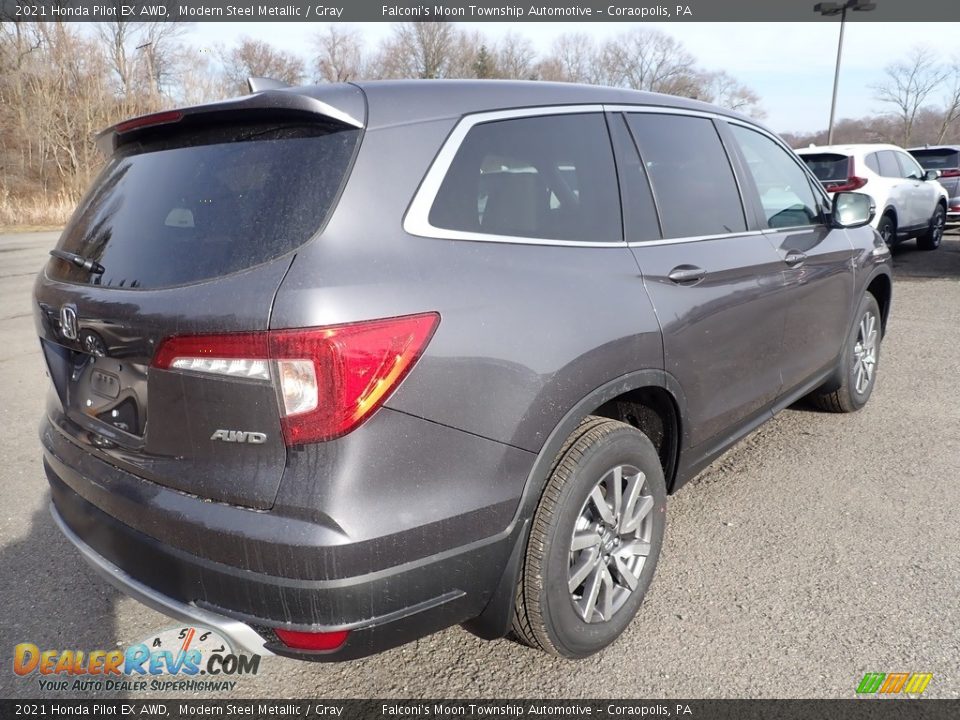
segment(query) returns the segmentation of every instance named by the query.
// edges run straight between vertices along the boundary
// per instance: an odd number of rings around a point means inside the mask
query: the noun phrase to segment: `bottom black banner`
[[[535,699],[491,700],[132,700],[0,700],[0,718],[58,719],[71,717],[182,720],[193,718],[227,717],[252,719],[270,718],[381,719],[422,718],[601,718],[605,719],[669,718],[709,720],[870,720],[874,718],[953,720],[960,717],[960,700],[891,699],[809,700],[542,700]]]

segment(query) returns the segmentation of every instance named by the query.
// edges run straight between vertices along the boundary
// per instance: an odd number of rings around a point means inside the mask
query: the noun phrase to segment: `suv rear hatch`
[[[804,153],[800,156],[828,192],[851,191],[861,188],[867,183],[866,179],[856,176],[854,159],[850,156],[838,153]]]
[[[35,287],[37,326],[56,396],[48,414],[58,430],[107,462],[156,483],[208,499],[261,509],[272,507],[287,457],[280,410],[271,363],[204,358],[201,373],[189,365],[157,367],[157,351],[171,338],[198,334],[261,333],[268,330],[273,300],[297,248],[322,229],[345,182],[360,139],[359,124],[311,98],[297,98],[274,91],[231,102],[150,116],[118,125],[103,135],[100,143],[114,150],[109,162],[78,207]],[[347,98],[362,118],[363,96]]]
[[[939,170],[941,174],[939,181],[951,198],[956,198],[960,193],[960,150],[949,148],[927,148],[909,151],[925,170]]]

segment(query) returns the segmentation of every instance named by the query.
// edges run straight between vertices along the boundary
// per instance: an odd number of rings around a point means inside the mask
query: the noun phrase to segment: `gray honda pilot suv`
[[[35,285],[35,318],[52,385],[41,435],[54,519],[85,559],[125,592],[171,615],[218,630],[240,651],[335,661],[368,655],[458,623],[482,638],[513,637],[549,653],[577,659],[609,645],[630,623],[650,586],[664,537],[666,498],[739,439],[804,395],[831,411],[857,411],[872,393],[892,289],[889,253],[870,226],[871,199],[858,193],[828,194],[779,137],[739,115],[699,102],[626,90],[546,83],[412,81],[265,89],[239,99],[156,114],[117,124],[98,137],[110,160],[71,220]]]

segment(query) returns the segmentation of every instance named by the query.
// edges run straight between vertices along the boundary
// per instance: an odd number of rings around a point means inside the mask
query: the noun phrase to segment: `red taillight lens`
[[[956,177],[960,176],[960,169],[946,169],[941,171],[941,178],[950,177]]]
[[[115,132],[122,133],[145,127],[171,123],[180,121],[184,115],[179,111],[165,111],[136,118],[117,124],[114,128]]]
[[[843,181],[838,181],[827,184],[825,188],[828,192],[846,192],[858,190],[867,184],[867,178],[852,176]]]
[[[331,327],[198,336],[176,336],[165,340],[155,354],[153,366],[161,369],[273,381],[276,387],[285,441],[288,446],[332,439],[350,432],[381,405],[411,369],[429,342],[439,322],[438,313],[415,315]]]
[[[829,192],[846,192],[858,190],[867,184],[868,179],[856,176],[856,167],[854,157],[848,157],[848,171],[846,180],[832,181],[825,183],[825,189]]]
[[[349,633],[347,630],[327,632],[307,632],[279,629],[275,629],[276,634],[283,644],[292,649],[311,650],[334,650],[339,648],[345,643]]]
[[[286,407],[283,420],[284,435],[288,445],[314,442],[338,437],[352,430],[382,404],[416,362],[434,333],[440,317],[435,312],[419,315],[306,331],[279,331],[271,333],[271,357],[275,359],[308,360],[308,363],[293,362],[280,364],[282,401]],[[311,373],[317,389],[316,402],[312,408],[310,397]]]

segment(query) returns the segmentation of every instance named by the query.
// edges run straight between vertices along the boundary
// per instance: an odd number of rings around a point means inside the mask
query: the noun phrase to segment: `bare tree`
[[[132,36],[136,34],[136,28],[140,23],[119,20],[99,23],[95,26],[97,35],[105,47],[112,71],[116,75],[118,83],[118,92],[124,96],[131,95],[133,87],[133,72],[131,56],[133,52]]]
[[[336,82],[345,82],[365,77],[367,63],[362,36],[356,29],[331,24],[313,36],[312,41],[315,54],[313,63],[317,81]]]
[[[153,96],[162,95],[173,96],[180,77],[187,72],[193,71],[193,63],[189,60],[190,53],[184,46],[183,39],[190,23],[174,22],[146,22],[144,26],[138,45],[146,61],[141,66],[144,72],[147,87]]]
[[[104,49],[104,53],[116,82],[116,91],[128,108],[145,100],[148,105],[159,106],[161,94],[174,95],[180,77],[183,73],[186,52],[182,40],[189,24],[177,22],[156,23],[135,21],[117,20],[95,24],[96,35]]]
[[[926,47],[917,46],[910,51],[906,60],[888,65],[885,69],[885,80],[874,87],[876,100],[894,107],[892,113],[900,122],[900,144],[907,147],[910,143],[917,114],[932,93],[947,77],[947,71],[942,67],[934,53]]]
[[[252,77],[267,77],[291,84],[301,83],[304,73],[304,63],[299,57],[274,47],[267,42],[246,37],[234,48],[227,50],[221,49],[221,57],[223,64],[223,72],[231,92],[241,94],[247,93],[247,78]]]
[[[537,66],[537,76],[542,80],[567,82],[605,82],[600,73],[599,50],[590,36],[580,33],[560,35],[554,42],[550,52]]]
[[[936,143],[941,145],[954,123],[960,118],[960,61],[954,60],[949,69],[950,84],[942,105],[942,118],[937,136]]]
[[[639,28],[628,32],[604,44],[600,57],[601,73],[607,84],[642,90],[688,96],[698,96],[700,91],[700,78],[695,68],[695,59],[678,40],[658,30]]]
[[[702,73],[699,82],[701,93],[698,99],[760,118],[764,117],[765,113],[759,105],[760,100],[759,95],[723,70],[719,71]]]
[[[409,22],[395,24],[392,36],[382,43],[376,62],[375,74],[379,77],[390,78],[439,78],[448,77],[451,64],[451,52],[456,45],[458,33],[454,25],[447,22]]]
[[[495,69],[493,77],[497,77],[509,79],[535,79],[534,67],[536,58],[536,53],[529,38],[510,32],[496,45],[494,53],[495,57],[494,62]]]

